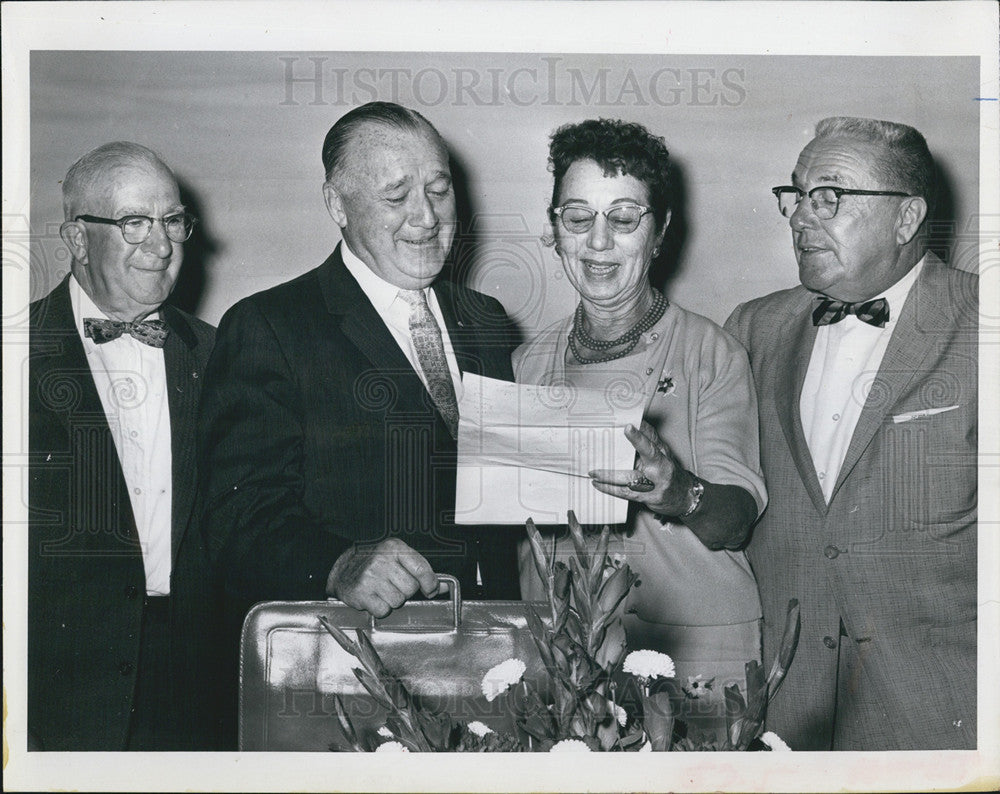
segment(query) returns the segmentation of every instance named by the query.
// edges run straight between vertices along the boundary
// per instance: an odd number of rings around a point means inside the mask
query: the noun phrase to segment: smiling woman
[[[677,662],[675,708],[695,738],[725,740],[724,686],[743,682],[744,663],[760,658],[760,605],[755,581],[741,547],[766,498],[758,457],[757,410],[745,352],[712,322],[672,304],[649,284],[649,273],[670,222],[668,154],[663,141],[638,124],[602,119],[562,127],[551,137],[550,158],[555,179],[550,214],[554,230],[554,250],[580,299],[575,312],[518,349],[513,356],[517,381],[602,390],[612,406],[621,399],[645,404],[643,423],[625,431],[637,454],[634,470],[590,472],[595,489],[635,502],[627,524],[614,533],[610,551],[624,558],[642,580],[623,603],[630,647],[666,652]],[[545,592],[525,541],[519,553],[522,597],[543,601]],[[556,556],[564,559],[573,552],[567,535],[556,532]],[[689,681],[699,681],[697,699],[685,694]]]

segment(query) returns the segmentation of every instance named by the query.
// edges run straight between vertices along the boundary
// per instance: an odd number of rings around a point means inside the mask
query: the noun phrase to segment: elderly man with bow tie
[[[771,502],[751,536],[748,553],[759,583],[765,616],[764,658],[775,654],[789,597],[801,600],[802,635],[788,679],[769,708],[768,725],[796,750],[972,749],[976,747],[977,403],[978,277],[945,266],[932,252],[924,252],[921,231],[934,204],[935,167],[923,135],[904,124],[855,118],[831,118],[821,121],[792,172],[792,184],[773,188],[782,214],[789,219],[801,285],[738,306],[726,326],[748,349],[758,392],[761,427],[761,458]]]
[[[29,445],[31,455],[29,495],[28,710],[29,748],[45,750],[210,750],[221,737],[212,704],[214,609],[207,558],[200,533],[192,527],[196,489],[195,424],[202,375],[213,345],[214,328],[164,302],[175,284],[194,221],[182,205],[174,175],[153,151],[134,143],[116,142],[93,149],[70,168],[62,185],[65,219],[59,232],[71,255],[71,272],[50,294],[30,306]]]

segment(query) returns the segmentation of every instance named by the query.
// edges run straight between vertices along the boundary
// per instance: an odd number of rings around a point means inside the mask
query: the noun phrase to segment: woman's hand
[[[594,486],[601,492],[640,503],[653,512],[673,517],[683,515],[691,505],[691,493],[695,478],[682,467],[679,461],[648,422],[643,421],[638,429],[631,425],[626,425],[625,434],[639,456],[635,470],[596,470],[589,472]]]
[[[589,472],[594,487],[602,492],[639,503],[652,512],[670,519],[683,521],[708,549],[739,549],[747,541],[751,527],[757,517],[756,502],[749,492],[740,486],[716,484],[704,481],[685,470],[651,425],[644,421],[638,430],[629,424],[624,432],[638,453],[636,470],[596,470]],[[694,489],[695,482],[702,482],[703,490],[699,500]]]

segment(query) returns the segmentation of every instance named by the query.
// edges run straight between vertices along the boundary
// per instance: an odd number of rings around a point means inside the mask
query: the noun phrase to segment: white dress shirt
[[[409,328],[410,305],[399,296],[400,289],[381,278],[352,252],[345,241],[341,247],[342,258],[348,270],[358,283],[426,388],[426,377],[420,364]],[[433,290],[428,287],[423,290],[427,298],[429,308],[440,329],[447,363],[455,391],[457,401],[461,402],[462,392],[461,375],[443,316]],[[477,584],[482,584],[481,570],[477,561]]]
[[[888,300],[890,317],[884,328],[875,327],[850,314],[837,323],[819,327],[803,385],[799,406],[803,429],[824,497],[829,502],[854,431],[906,299],[923,265],[922,259],[908,273],[880,296]]]
[[[426,378],[418,358],[409,329],[410,305],[399,297],[400,289],[381,278],[350,250],[345,241],[341,247],[342,257],[347,268],[368,298],[426,388]],[[433,290],[428,287],[423,290],[427,298],[429,307],[440,329],[446,358],[458,401],[462,395],[461,375],[443,316]]]
[[[69,282],[71,301],[76,325],[116,448],[129,494],[139,537],[145,572],[147,595],[170,595],[172,511],[172,467],[171,434],[164,355],[163,350],[142,343],[127,334],[100,345],[84,335],[83,317],[108,319],[72,276]]]

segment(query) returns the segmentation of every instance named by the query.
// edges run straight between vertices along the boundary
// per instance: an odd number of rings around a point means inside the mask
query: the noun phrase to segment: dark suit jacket
[[[245,604],[268,599],[325,599],[327,577],[337,557],[355,543],[398,537],[423,554],[437,572],[455,574],[465,589],[474,588],[477,559],[482,569],[486,598],[518,598],[515,528],[456,527],[453,523],[456,446],[420,379],[340,257],[339,247],[323,265],[289,282],[240,301],[223,317],[204,386],[200,439],[207,476],[205,530],[228,594]],[[508,318],[497,300],[441,280],[434,287],[461,370],[513,381],[510,357],[515,342]]]
[[[125,750],[134,691],[145,590],[144,569],[131,505],[115,446],[73,319],[67,277],[50,295],[30,305],[29,423],[30,479],[29,491],[28,730],[48,750]],[[184,697],[178,698],[179,719],[190,721],[191,749],[208,749],[214,729],[209,707],[213,627],[207,559],[200,533],[191,528],[196,486],[195,419],[202,375],[213,343],[214,329],[200,320],[167,305],[160,314],[172,330],[164,348],[172,438],[172,562],[171,589],[172,663]]]
[[[829,505],[825,503],[800,423],[799,400],[816,333],[810,319],[815,295],[798,286],[739,306],[725,326],[748,348],[759,395],[762,463],[771,500],[747,548],[761,591],[765,622],[765,661],[775,655],[789,598],[798,598],[802,606],[802,635],[788,679],[769,709],[768,725],[795,749],[935,749],[974,748],[976,731],[977,381],[978,277],[946,267],[931,253],[904,306],[852,438]],[[949,409],[903,421],[915,412]]]

